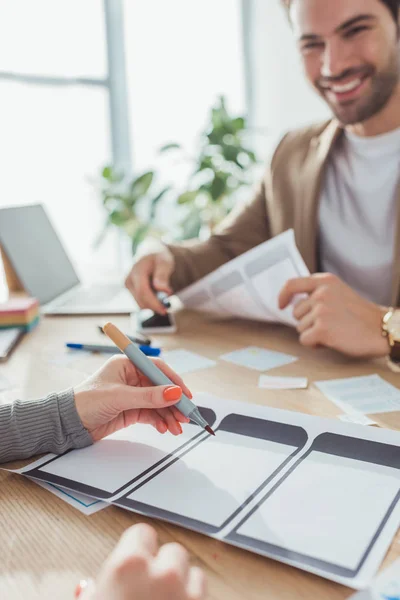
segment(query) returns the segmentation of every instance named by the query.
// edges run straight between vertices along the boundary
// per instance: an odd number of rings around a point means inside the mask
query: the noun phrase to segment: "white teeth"
[[[335,85],[331,88],[333,92],[338,93],[345,93],[353,90],[357,88],[361,83],[361,79],[357,79],[347,84],[341,85]]]

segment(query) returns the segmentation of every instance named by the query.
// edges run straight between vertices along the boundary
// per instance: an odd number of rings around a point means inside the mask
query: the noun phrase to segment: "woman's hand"
[[[164,386],[155,386],[124,356],[116,356],[110,360],[98,371],[92,376],[74,389],[76,407],[81,421],[92,437],[95,442],[121,429],[137,423],[149,424],[156,428],[161,434],[169,431],[176,436],[182,433],[181,423],[186,423],[190,420],[182,414],[174,405],[179,401],[183,391],[190,399],[192,395],[179,376],[162,361],[158,359],[152,359],[156,364],[171,380],[176,385]]]
[[[174,543],[165,545],[159,549],[156,532],[151,526],[140,524],[132,527],[124,533],[120,541],[103,566],[96,582],[84,582],[79,585],[75,596],[81,600],[203,600],[205,596],[205,580],[203,572],[198,568],[190,566],[188,554],[182,546]]]

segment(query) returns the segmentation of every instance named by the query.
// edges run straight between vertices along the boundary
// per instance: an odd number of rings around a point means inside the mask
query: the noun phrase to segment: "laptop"
[[[0,209],[0,243],[25,290],[39,301],[42,313],[50,315],[101,314],[128,314],[137,309],[137,305],[127,290],[120,284],[112,284],[86,285],[82,284],[61,242],[42,205],[28,205]]]

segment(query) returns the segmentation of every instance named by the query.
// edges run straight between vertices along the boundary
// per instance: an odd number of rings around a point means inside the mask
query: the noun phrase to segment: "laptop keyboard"
[[[99,305],[108,304],[124,291],[124,290],[120,285],[96,285],[85,288],[83,287],[79,289],[70,297],[57,306],[67,306],[71,307],[93,305]]]

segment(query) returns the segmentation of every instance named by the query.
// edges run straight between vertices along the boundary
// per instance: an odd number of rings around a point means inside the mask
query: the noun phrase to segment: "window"
[[[104,222],[103,210],[88,181],[106,163],[112,161],[112,133],[117,128],[128,131],[133,150],[133,171],[137,173],[156,164],[160,147],[167,141],[177,141],[192,149],[211,105],[220,94],[224,94],[231,109],[244,112],[244,100],[240,0],[168,0],[149,0],[138,2],[131,0],[35,0],[3,0],[0,6],[0,92],[1,96],[0,129],[1,133],[0,156],[2,187],[0,206],[41,202],[45,205],[70,255],[82,270],[92,270],[93,264],[115,269],[117,257],[114,244],[110,241],[94,253],[93,242]],[[128,93],[125,100],[130,112],[129,123],[114,123],[125,111],[114,111],[114,119],[110,120],[107,53],[118,57],[114,46],[120,44],[125,32]],[[110,63],[111,81],[116,66]],[[110,17],[114,30],[110,36]],[[124,20],[118,10],[124,8]]]

